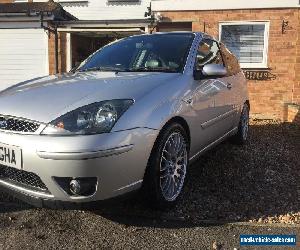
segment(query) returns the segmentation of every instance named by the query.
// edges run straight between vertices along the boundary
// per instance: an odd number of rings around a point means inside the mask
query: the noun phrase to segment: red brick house
[[[157,27],[158,31],[177,30],[203,31],[213,35],[224,43],[237,55],[248,78],[252,112],[252,116],[292,121],[296,120],[300,121],[299,109],[300,99],[300,7],[298,0],[253,0],[249,1],[233,0],[222,1],[218,0],[205,1],[193,0],[163,0],[153,2],[152,6],[154,11],[159,13],[161,20]]]
[[[22,46],[18,42],[24,34],[27,40],[30,35],[32,39],[27,43],[33,43],[40,53],[46,50],[47,55],[40,55],[36,52],[28,52],[27,60],[32,61],[36,60],[46,70],[40,73],[49,74],[68,71],[84,57],[113,39],[129,35],[148,32],[152,30],[163,31],[187,30],[196,31],[203,31],[213,35],[227,45],[238,57],[249,81],[252,116],[300,122],[299,108],[300,100],[300,5],[298,0],[254,0],[250,1],[242,0],[213,0],[209,1],[191,0],[152,0],[152,10],[157,16],[155,25],[144,15],[151,0],[59,0],[60,5],[51,1],[42,3],[39,7],[43,5],[52,7],[49,12],[44,12],[48,27],[57,28],[57,45],[55,41],[55,33],[46,31],[47,35],[34,34],[40,27],[41,11],[33,7],[35,3],[15,3],[28,1],[24,0],[0,0],[0,3],[7,2],[14,2],[7,5],[0,5],[0,45],[4,41],[3,34],[7,36],[5,46],[0,46],[0,73],[3,66],[1,62],[1,47],[3,55],[12,50],[6,48],[8,39],[16,37],[10,34],[19,33],[19,38],[8,43]],[[24,4],[31,10],[30,15],[22,16],[7,9]],[[27,27],[36,31],[31,34],[20,30]],[[32,60],[31,54],[37,53],[36,59]],[[0,89],[3,81],[0,76]],[[16,73],[22,73],[23,68]],[[16,56],[11,59],[16,61]]]

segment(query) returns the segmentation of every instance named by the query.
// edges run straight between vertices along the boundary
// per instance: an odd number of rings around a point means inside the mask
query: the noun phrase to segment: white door
[[[0,91],[17,83],[37,77],[44,76],[49,74],[48,59],[48,38],[47,34],[43,29],[37,28],[26,28],[6,29],[0,28]]]

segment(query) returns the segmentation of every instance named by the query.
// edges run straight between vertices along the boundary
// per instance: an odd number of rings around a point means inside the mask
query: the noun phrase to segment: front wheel
[[[173,206],[176,202],[181,194],[185,181],[188,166],[189,144],[187,134],[184,128],[178,123],[173,123],[162,130],[155,144],[150,157],[146,171],[144,181],[144,188],[146,196],[151,205],[160,208],[165,208]]]

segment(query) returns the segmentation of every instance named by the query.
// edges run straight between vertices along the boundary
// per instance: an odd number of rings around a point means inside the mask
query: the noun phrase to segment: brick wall
[[[264,81],[249,81],[249,86],[252,114],[264,114],[265,117],[271,117],[278,118],[282,120],[287,116],[285,107],[287,103],[300,103],[300,32],[299,13],[298,9],[266,9],[262,10],[230,10],[208,11],[183,11],[161,12],[165,20],[176,22],[183,21],[192,21],[192,27],[193,31],[204,31],[204,21],[206,32],[218,38],[219,34],[219,21],[241,21],[266,20],[270,21],[269,49],[268,58],[268,67],[271,68],[270,73],[274,74],[276,78],[272,80]],[[282,33],[282,20],[290,22],[284,35]]]
[[[295,32],[297,33],[298,37],[296,45],[297,47],[296,61],[295,70],[295,80],[293,92],[293,102],[296,103],[300,104],[300,9],[298,12],[298,24],[297,28]],[[299,115],[300,117],[300,114]]]
[[[290,104],[291,105],[287,105],[287,116],[285,120],[289,122],[293,122],[299,124],[300,126],[300,105]]]
[[[66,54],[67,50],[66,45],[66,34],[64,33],[58,33],[58,65],[59,73],[64,72],[66,72]],[[48,45],[49,67],[49,74],[55,74],[55,36],[53,33],[49,33]]]

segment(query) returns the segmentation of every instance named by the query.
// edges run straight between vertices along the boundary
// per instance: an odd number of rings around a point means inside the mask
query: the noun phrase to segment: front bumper
[[[54,136],[32,135],[26,135],[0,132],[0,141],[1,143],[21,148],[23,160],[22,169],[26,173],[32,173],[38,176],[47,188],[47,191],[41,190],[13,181],[0,178],[0,187],[16,194],[23,196],[24,200],[28,197],[41,201],[53,202],[57,201],[75,203],[85,203],[104,200],[123,195],[129,192],[139,189],[142,184],[144,174],[151,151],[159,131],[146,128],[136,128],[136,129],[97,135],[60,137]],[[54,177],[66,177],[70,178],[87,177],[97,177],[97,181],[96,192],[89,196],[76,196],[68,194],[56,181]]]

